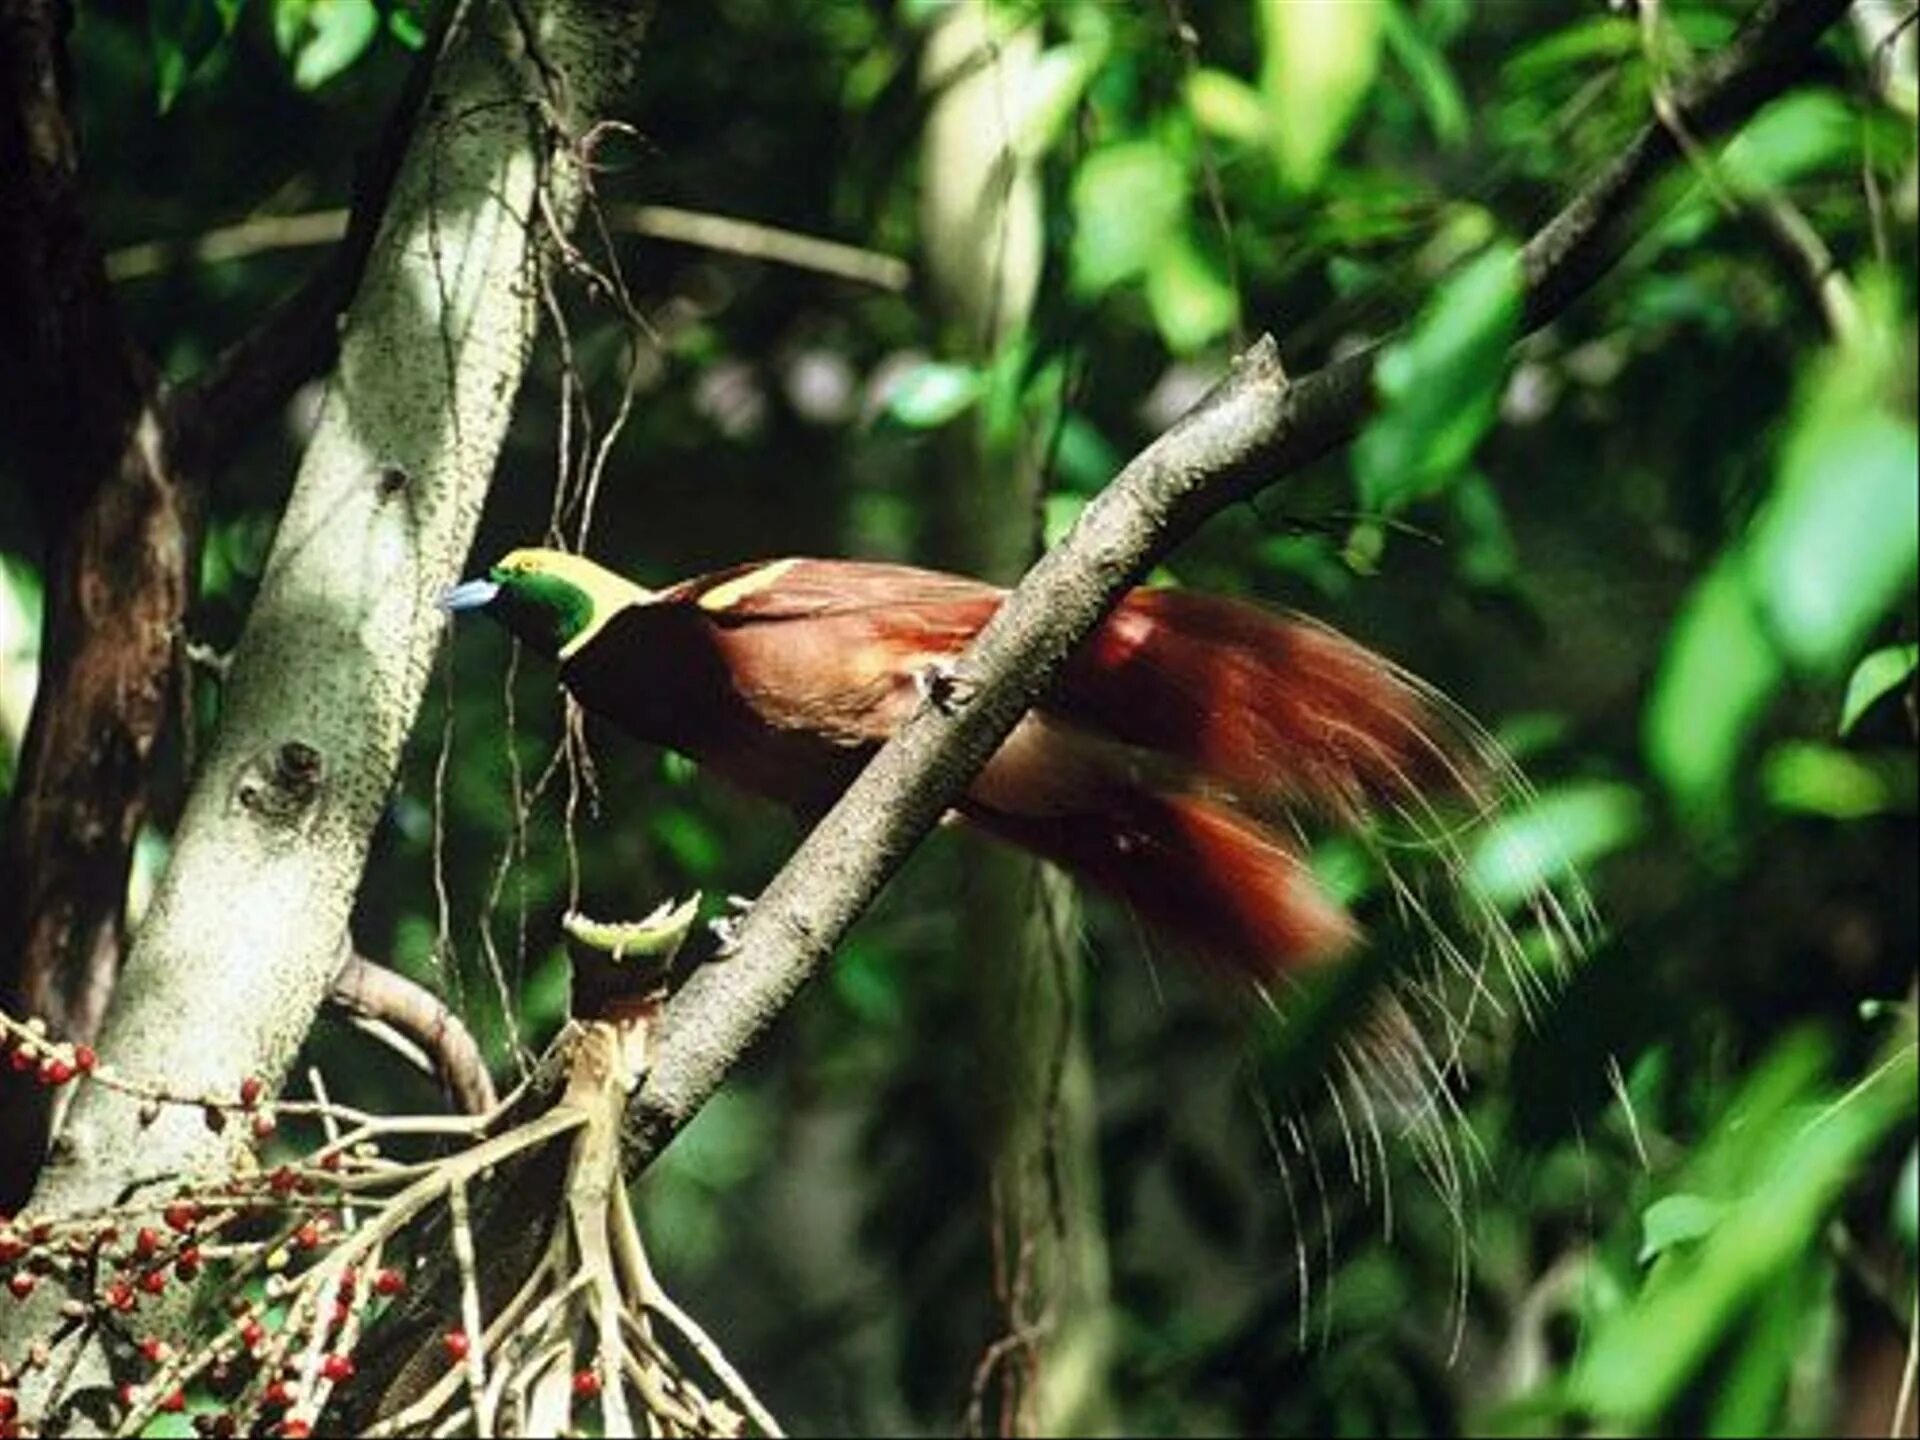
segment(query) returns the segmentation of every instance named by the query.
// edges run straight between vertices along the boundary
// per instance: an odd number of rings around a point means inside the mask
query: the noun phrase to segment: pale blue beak
[[[449,613],[481,609],[490,604],[500,592],[500,585],[489,579],[482,578],[464,582],[445,591],[437,601],[438,608]]]

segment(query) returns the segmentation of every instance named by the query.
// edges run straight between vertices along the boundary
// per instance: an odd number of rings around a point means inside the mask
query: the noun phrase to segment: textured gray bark
[[[372,830],[388,795],[445,626],[434,597],[457,576],[472,537],[536,329],[546,216],[567,224],[582,199],[575,145],[630,73],[646,11],[622,0],[473,5],[448,41],[359,292],[344,318],[339,360],[233,664],[221,727],[194,781],[171,863],[132,951],[100,1044],[105,1063],[183,1091],[234,1094],[248,1074],[277,1079],[292,1059],[345,953],[346,925]],[[102,1205],[139,1177],[219,1166],[234,1138],[212,1134],[196,1109],[173,1107],[143,1127],[133,1103],[98,1085],[79,1094],[30,1208],[42,1216]],[[19,1354],[28,1338],[53,1332],[53,1286],[42,1304],[11,1306],[0,1318],[0,1354]],[[22,1395],[31,1417],[49,1398],[30,1389]],[[84,1362],[73,1381],[95,1382],[99,1369]]]

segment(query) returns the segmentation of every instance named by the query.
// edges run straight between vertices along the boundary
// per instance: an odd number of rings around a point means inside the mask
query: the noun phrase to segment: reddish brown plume
[[[1352,918],[1326,896],[1299,857],[1267,829],[1219,804],[1189,796],[1158,795],[1138,790],[1114,798],[1113,811],[1030,818],[968,805],[965,816],[976,826],[1058,864],[1085,882],[1124,900],[1146,925],[1202,958],[1255,981],[1268,982],[1292,968],[1337,956],[1358,937]]]
[[[1434,792],[1469,787],[1466,748],[1413,682],[1384,659],[1325,627],[1191,592],[1140,589],[1127,596],[1070,667],[1039,713],[1019,728],[978,779],[964,813],[979,826],[1050,859],[1128,903],[1151,928],[1260,984],[1343,952],[1358,938],[1358,928],[1307,869],[1289,821],[1305,816],[1357,827],[1377,813],[1421,813]]]
[[[1205,594],[1162,589],[1131,591],[1069,669],[1058,703],[1068,716],[1084,710],[1118,740],[1182,759],[1202,778],[1250,804],[1277,801],[1345,821],[1355,820],[1373,805],[1402,803],[1433,786],[1455,784],[1460,773],[1442,723],[1412,682],[1388,661],[1327,627]]]

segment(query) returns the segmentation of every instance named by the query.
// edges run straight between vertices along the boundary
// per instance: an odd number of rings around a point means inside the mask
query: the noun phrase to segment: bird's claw
[[[709,931],[717,942],[711,958],[717,960],[729,959],[738,952],[745,922],[755,903],[754,897],[736,895],[727,896],[728,913],[713,917],[707,922]]]
[[[961,676],[953,662],[941,660],[930,663],[920,669],[915,675],[916,687],[923,701],[941,713],[951,715],[969,700],[977,687],[973,682]]]

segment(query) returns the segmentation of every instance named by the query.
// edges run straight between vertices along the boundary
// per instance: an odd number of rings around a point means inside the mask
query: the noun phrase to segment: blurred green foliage
[[[731,255],[621,236],[617,254],[649,325],[629,376],[616,317],[571,288],[561,298],[596,442],[630,380],[635,400],[598,498],[591,550],[647,583],[779,552],[912,557],[931,525],[928,435],[986,405],[1051,414],[1049,534],[1220,371],[1240,328],[1272,328],[1295,373],[1384,338],[1378,416],[1354,448],[1217,519],[1167,560],[1167,578],[1313,610],[1401,659],[1502,735],[1539,792],[1463,842],[1462,863],[1489,903],[1514,912],[1578,868],[1605,930],[1582,964],[1524,1007],[1498,981],[1445,1039],[1464,1073],[1443,1116],[1473,1174],[1452,1195],[1418,1143],[1357,1144],[1322,1071],[1352,1010],[1334,986],[1270,1026],[1144,948],[1127,918],[1095,907],[1087,931],[1121,1415],[1139,1432],[1884,1431],[1912,1327],[1915,1278],[1915,211],[1911,36],[1873,53],[1856,26],[1831,33],[1804,89],[1768,107],[1721,157],[1715,184],[1678,172],[1643,238],[1591,297],[1517,347],[1516,244],[1644,122],[1653,69],[1635,18],[1599,7],[1221,0],[1129,8],[1063,0],[1005,8],[1044,27],[1048,59],[1009,109],[1046,180],[1047,254],[1038,314],[1006,376],[943,363],[922,293],[891,294]],[[765,1047],[645,1180],[643,1222],[671,1283],[796,1431],[950,1431],[986,1344],[984,1201],[969,1120],[982,1081],[955,1027],[971,959],[954,951],[954,866],[936,839]],[[577,894],[596,913],[639,913],[665,894],[755,892],[792,845],[793,826],[675,761],[593,731],[594,777],[550,765],[561,729],[551,672],[478,627],[452,645],[378,840],[354,922],[359,947],[452,992],[507,1072],[564,1014],[558,916]],[[93,216],[106,249],[348,202],[353,156],[371,143],[426,27],[419,10],[383,0],[103,0],[80,7],[75,40]],[[638,134],[601,150],[603,197],[705,208],[914,258],[919,45],[939,6],[718,0],[661,8],[629,113]],[[260,427],[211,500],[194,637],[222,649],[238,634],[313,406],[309,395]],[[172,374],[212,355],[298,280],[312,256],[270,249],[126,283],[131,322]],[[481,558],[542,535],[550,521],[568,382],[551,336],[526,392],[480,541]],[[10,776],[31,678],[39,537],[14,485],[0,484],[0,779]],[[1373,859],[1355,848],[1315,856],[1377,937],[1366,985],[1419,949]],[[310,1047],[344,1099],[427,1107],[429,1088],[330,1024]],[[1855,314],[1840,334],[1760,211],[1786,204],[1825,242]],[[1659,73],[1682,71],[1731,36],[1744,5],[1668,0]],[[195,674],[194,727],[218,723],[218,680]],[[175,796],[193,746],[164,757]]]

